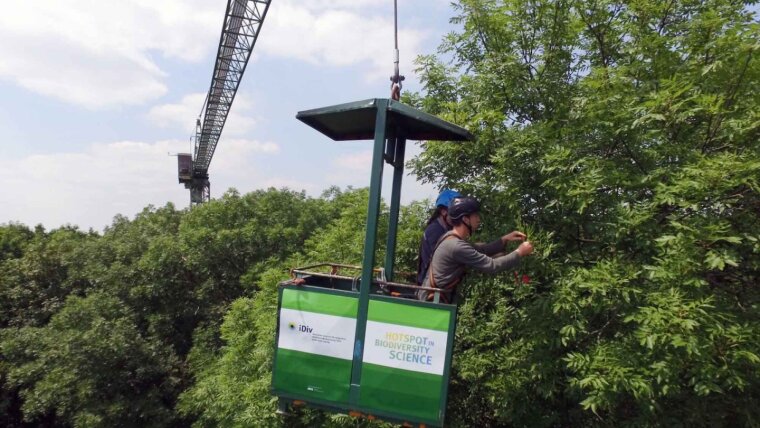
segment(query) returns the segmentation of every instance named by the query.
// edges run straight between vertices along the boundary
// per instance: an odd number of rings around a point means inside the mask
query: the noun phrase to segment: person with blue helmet
[[[436,200],[436,207],[427,223],[420,245],[418,260],[417,277],[417,284],[421,285],[424,280],[427,270],[431,260],[434,248],[440,237],[452,228],[451,224],[447,221],[448,208],[450,201],[457,197],[462,197],[459,192],[449,189],[443,189]]]
[[[468,240],[481,223],[480,204],[476,199],[469,197],[458,197],[451,201],[448,208],[448,222],[452,225],[452,229],[444,234],[435,245],[428,269],[417,295],[420,300],[427,301],[434,300],[437,289],[442,303],[457,303],[457,286],[462,280],[468,267],[487,273],[498,273],[519,265],[522,258],[533,253],[533,246],[522,232],[514,231],[489,244],[471,244]],[[507,255],[503,253],[509,241],[520,241],[518,248]]]

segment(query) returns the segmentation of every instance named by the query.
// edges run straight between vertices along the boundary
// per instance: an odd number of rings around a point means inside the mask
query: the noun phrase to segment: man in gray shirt
[[[423,287],[441,289],[440,296],[440,302],[450,303],[455,301],[457,286],[461,281],[468,266],[483,272],[492,273],[498,273],[519,265],[521,258],[530,255],[533,251],[533,245],[528,241],[522,242],[516,250],[508,254],[497,257],[490,257],[504,251],[506,243],[510,241],[523,241],[527,238],[524,233],[516,231],[503,236],[498,240],[488,244],[471,244],[467,240],[480,225],[480,204],[476,199],[468,197],[456,198],[450,203],[448,215],[453,229],[441,237],[434,252],[427,274],[423,283]],[[418,293],[418,299],[426,301],[434,300],[435,291],[421,289]]]

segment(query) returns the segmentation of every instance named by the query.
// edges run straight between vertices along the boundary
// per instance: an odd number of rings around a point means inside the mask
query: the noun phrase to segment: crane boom
[[[202,203],[210,199],[210,187],[208,172],[209,167],[229,112],[270,4],[272,0],[228,0],[226,12],[210,87],[207,95],[202,123],[197,127],[192,168],[192,179],[184,181],[180,175],[180,180],[191,193],[191,204]]]

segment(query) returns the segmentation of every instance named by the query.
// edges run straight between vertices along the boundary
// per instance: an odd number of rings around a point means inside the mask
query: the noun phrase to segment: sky
[[[0,18],[0,156],[0,224],[14,222],[51,229],[67,224],[102,231],[118,213],[132,218],[150,204],[159,207],[171,202],[181,209],[189,205],[189,191],[177,182],[177,152],[192,152],[191,136],[209,86],[227,2],[222,0],[5,0]],[[334,142],[294,118],[298,111],[376,97],[387,98],[393,66],[393,0],[273,0],[209,169],[212,199],[219,197],[230,187],[244,193],[271,187],[303,191],[316,198],[330,185],[368,187],[372,145],[371,141]],[[435,53],[444,35],[453,30],[450,0],[398,0],[400,68],[406,79],[403,91],[421,91],[412,62],[417,55]],[[434,198],[438,190],[407,173],[402,186],[402,203]],[[385,165],[383,197],[388,200],[392,169]],[[417,142],[407,145],[407,160],[421,152]]]

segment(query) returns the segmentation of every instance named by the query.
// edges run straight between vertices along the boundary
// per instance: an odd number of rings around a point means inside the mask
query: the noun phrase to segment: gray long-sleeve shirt
[[[463,276],[467,267],[471,267],[477,270],[488,273],[498,273],[520,264],[520,256],[516,251],[500,257],[492,258],[491,256],[504,250],[504,244],[500,239],[488,244],[478,244],[474,245],[456,236],[448,238],[454,232],[449,232],[441,238],[443,241],[438,246],[433,255],[429,270],[422,285],[424,287],[431,287],[430,278],[430,272],[432,272],[436,288],[445,288]],[[420,290],[419,295],[420,300],[427,300],[433,292],[426,290]],[[455,290],[445,300],[454,301]]]

